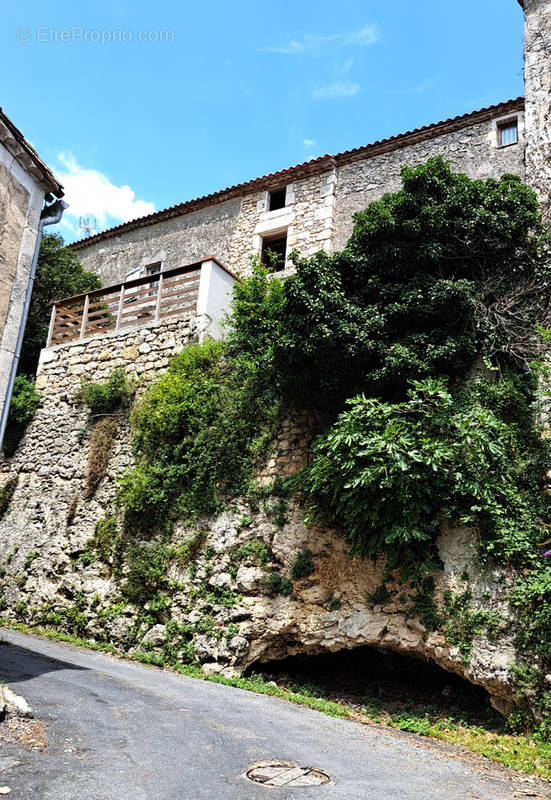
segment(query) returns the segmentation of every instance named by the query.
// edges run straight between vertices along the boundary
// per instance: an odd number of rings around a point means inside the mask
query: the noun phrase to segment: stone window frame
[[[491,135],[493,147],[500,150],[520,144],[524,141],[524,113],[520,111],[493,119],[491,125]],[[515,120],[517,124],[517,138],[516,142],[501,144],[501,129]]]
[[[266,244],[273,240],[285,238],[285,252],[283,258],[283,263],[280,269],[277,270],[278,273],[284,271],[286,267],[289,253],[289,231],[287,227],[282,229],[271,232],[267,232],[261,235],[260,252],[261,260],[264,253],[264,249]]]
[[[276,214],[280,213],[291,206],[296,202],[295,187],[294,183],[289,183],[284,186],[281,185],[277,186],[275,185],[269,189],[262,191],[256,205],[257,212],[264,214]],[[282,191],[280,190],[285,189],[285,206],[270,211],[270,196],[272,192]]]

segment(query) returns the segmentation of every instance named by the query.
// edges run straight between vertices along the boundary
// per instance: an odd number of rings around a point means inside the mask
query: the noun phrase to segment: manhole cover
[[[321,785],[330,782],[330,776],[319,769],[307,766],[300,766],[294,763],[273,761],[252,764],[246,772],[246,776],[249,780],[263,785],[276,787],[289,786],[295,787]]]

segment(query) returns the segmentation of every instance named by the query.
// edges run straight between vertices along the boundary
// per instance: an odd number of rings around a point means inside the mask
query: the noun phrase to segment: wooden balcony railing
[[[59,301],[53,307],[47,343],[47,347],[57,344],[131,326],[144,325],[156,320],[196,311],[202,263],[210,259],[204,259],[197,263],[138,278]]]

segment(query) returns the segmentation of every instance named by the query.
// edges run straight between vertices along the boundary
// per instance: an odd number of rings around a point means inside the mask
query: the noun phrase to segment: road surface
[[[2,629],[0,633],[0,677],[29,701],[40,729],[36,741],[4,743],[0,755],[0,786],[10,787],[9,800],[295,800],[487,800],[505,800],[526,796],[536,788],[515,781],[511,775],[474,756],[463,756],[457,749],[379,727],[335,719],[281,700],[170,673],[105,655]],[[243,777],[250,764],[275,759],[319,768],[331,775],[331,782],[321,786],[275,788],[253,783]]]

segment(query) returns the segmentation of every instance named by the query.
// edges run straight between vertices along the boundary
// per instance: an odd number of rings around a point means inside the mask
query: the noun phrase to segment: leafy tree
[[[452,173],[448,164],[438,157],[415,169],[402,168],[403,189],[394,194],[388,194],[355,216],[355,229],[344,251],[331,256],[320,253],[312,258],[296,260],[296,274],[286,281],[278,337],[274,345],[274,362],[290,401],[308,408],[313,403],[331,409],[343,406],[346,398],[360,391],[390,399],[403,399],[408,381],[436,375],[463,376],[480,352],[506,363],[529,363],[537,353],[539,346],[535,330],[551,286],[551,273],[537,200],[533,192],[515,176],[505,175],[499,180],[473,181],[464,175]]]
[[[36,274],[19,366],[19,374],[32,375],[36,372],[40,350],[45,346],[49,324],[52,304],[57,300],[86,292],[102,286],[98,276],[84,270],[76,254],[64,246],[64,240],[58,233],[44,236],[41,244]]]
[[[36,372],[40,351],[46,344],[52,305],[56,300],[82,293],[100,287],[101,283],[97,275],[85,271],[75,254],[64,247],[63,238],[58,234],[52,234],[44,237],[41,243],[36,274],[18,369],[19,376],[15,380],[3,450],[9,457],[15,452],[27,426],[33,417],[40,399],[34,390],[33,376]]]

